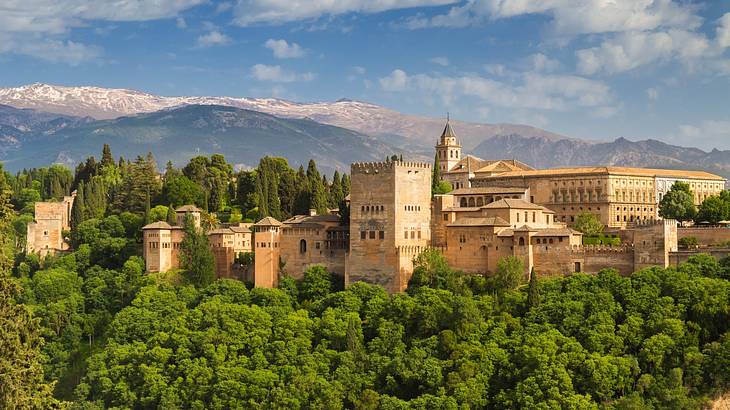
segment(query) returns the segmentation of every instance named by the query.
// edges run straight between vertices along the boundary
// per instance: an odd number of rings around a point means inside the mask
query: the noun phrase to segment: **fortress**
[[[460,144],[448,120],[436,146],[436,164],[442,178],[456,188],[448,194],[431,195],[433,168],[429,163],[396,161],[351,164],[350,220],[342,220],[336,213],[317,215],[314,211],[282,221],[267,217],[254,224],[218,227],[207,232],[216,267],[216,276],[249,280],[259,287],[275,287],[283,274],[299,279],[310,266],[320,265],[345,278],[345,285],[359,281],[380,285],[391,293],[404,291],[413,272],[413,259],[428,247],[440,249],[452,267],[470,273],[487,275],[493,273],[502,257],[518,257],[523,263],[525,276],[533,267],[540,276],[562,275],[578,272],[593,273],[605,268],[615,268],[625,275],[649,266],[668,266],[677,259],[677,221],[659,219],[657,204],[675,181],[687,181],[695,194],[696,203],[724,190],[724,178],[704,172],[615,167],[585,167],[536,170],[516,160],[484,160],[470,156],[463,157]],[[176,209],[177,223],[156,222],[143,227],[143,252],[148,273],[177,269],[181,242],[184,238],[183,220],[192,215],[196,227],[200,227],[201,211],[192,205]],[[36,221],[28,226],[28,252],[47,253],[69,249],[61,233],[67,230],[73,195],[58,203],[36,203]],[[621,246],[583,246],[583,234],[568,227],[581,212],[594,213],[605,226],[618,232],[623,241]],[[242,266],[242,256],[253,251],[253,266]]]

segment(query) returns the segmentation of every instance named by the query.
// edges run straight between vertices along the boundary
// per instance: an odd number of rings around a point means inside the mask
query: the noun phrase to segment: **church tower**
[[[451,170],[454,168],[461,158],[461,145],[458,143],[457,138],[450,124],[449,118],[447,115],[447,121],[439,141],[435,148],[437,154],[439,169],[442,174]]]

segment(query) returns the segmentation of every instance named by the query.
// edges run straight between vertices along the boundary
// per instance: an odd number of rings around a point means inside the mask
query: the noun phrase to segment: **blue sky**
[[[730,150],[730,1],[610,0],[249,0],[230,1],[180,0],[115,0],[4,0],[0,5],[0,87],[10,87],[34,82],[131,88],[164,95],[219,95],[287,98],[298,101],[330,101],[342,98],[360,99],[412,114],[443,116],[447,110],[457,119],[481,122],[513,122],[530,124],[573,137],[608,140],[621,136],[631,139],[654,138],[677,144]]]

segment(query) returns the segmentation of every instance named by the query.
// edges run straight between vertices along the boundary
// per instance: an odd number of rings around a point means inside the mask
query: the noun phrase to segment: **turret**
[[[456,135],[451,127],[448,115],[445,127],[435,148],[439,166],[439,170],[443,173],[451,170],[454,168],[461,158],[461,152],[462,148],[457,139]]]

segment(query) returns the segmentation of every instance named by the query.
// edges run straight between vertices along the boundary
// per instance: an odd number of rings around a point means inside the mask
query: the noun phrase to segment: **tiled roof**
[[[150,229],[168,229],[168,230],[172,228],[167,222],[163,221],[159,221],[157,222],[151,223],[147,225],[142,228],[143,230]]]
[[[554,212],[544,207],[530,202],[523,199],[501,199],[501,200],[493,202],[484,206],[483,208],[490,209],[502,209],[506,208],[513,209],[529,209],[542,210],[545,212]]]
[[[246,226],[232,226],[228,228],[230,229],[230,230],[237,233],[250,233],[251,231],[252,230],[248,227]]]
[[[211,235],[226,234],[230,234],[228,235],[235,233],[229,228],[220,228],[216,229],[208,231],[208,234]]]
[[[472,187],[470,188],[460,188],[447,193],[453,195],[466,195],[473,194],[477,195],[482,194],[488,194],[511,193],[524,193],[528,188],[512,187]]]
[[[272,217],[265,217],[256,223],[255,226],[281,226],[282,224],[281,222]]]
[[[469,226],[510,226],[510,224],[501,217],[465,217],[457,219],[455,222],[453,222],[446,225],[450,227]]]

